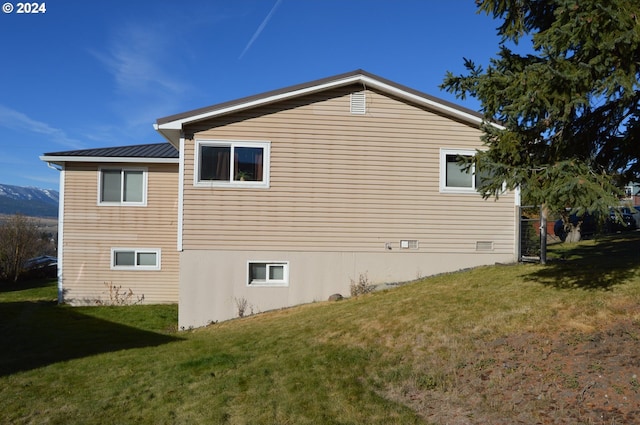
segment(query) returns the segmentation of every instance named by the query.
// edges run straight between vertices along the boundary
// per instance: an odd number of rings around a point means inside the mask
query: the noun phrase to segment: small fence
[[[519,209],[520,224],[519,229],[519,239],[518,261],[523,262],[539,262],[541,257],[540,214],[540,208],[531,206],[521,206]]]
[[[546,262],[546,252],[541,252],[542,245],[541,242],[541,226],[540,221],[541,212],[539,206],[520,206],[519,211],[520,222],[519,231],[519,242],[518,261],[523,262],[540,262],[542,257]],[[550,217],[546,223],[546,243],[545,247],[560,240],[554,233],[555,218]]]

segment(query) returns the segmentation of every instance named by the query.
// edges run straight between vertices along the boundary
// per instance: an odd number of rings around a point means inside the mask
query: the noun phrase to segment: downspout
[[[178,252],[183,252],[183,220],[184,198],[184,178],[185,160],[184,156],[185,148],[185,142],[184,133],[182,130],[181,133],[179,143],[179,173],[178,177],[179,179],[178,196],[177,239],[177,248]]]
[[[65,168],[64,163],[59,168],[48,162],[47,166],[60,172],[59,185],[59,195],[58,218],[57,270],[57,298],[58,304],[62,304],[64,301],[63,267],[63,254],[64,222],[64,198],[65,176]]]

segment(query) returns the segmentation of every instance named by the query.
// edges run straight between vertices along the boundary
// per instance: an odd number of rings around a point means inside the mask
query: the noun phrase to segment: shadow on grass
[[[0,293],[5,293],[23,291],[27,289],[44,288],[50,287],[56,283],[56,279],[34,279],[24,281],[14,282],[0,281]]]
[[[554,257],[548,261],[547,266],[529,275],[528,279],[547,285],[564,289],[609,289],[618,284],[624,283],[629,279],[640,274],[640,232],[631,232],[608,236],[599,240],[594,244],[582,244],[561,246],[551,252]]]
[[[97,354],[135,348],[151,347],[181,340],[180,338],[127,326],[111,322],[83,314],[73,308],[60,306],[54,301],[21,301],[0,303],[0,377],[49,365],[55,363],[89,356]]]

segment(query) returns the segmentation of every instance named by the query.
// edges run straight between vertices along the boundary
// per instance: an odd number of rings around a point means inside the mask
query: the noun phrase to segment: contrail
[[[260,25],[257,29],[239,57],[239,60],[242,59],[245,54],[259,36],[266,26],[280,4],[283,0],[277,0],[273,7]]]

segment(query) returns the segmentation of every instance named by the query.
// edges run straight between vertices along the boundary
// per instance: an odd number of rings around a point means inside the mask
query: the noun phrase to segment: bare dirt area
[[[420,413],[428,423],[453,425],[474,424],[510,425],[515,424],[640,424],[640,323],[626,318],[593,332],[566,331],[555,334],[529,333],[511,336],[479,345],[475,360],[458,366],[456,382],[444,391],[440,389],[414,392],[405,394],[402,401]]]

